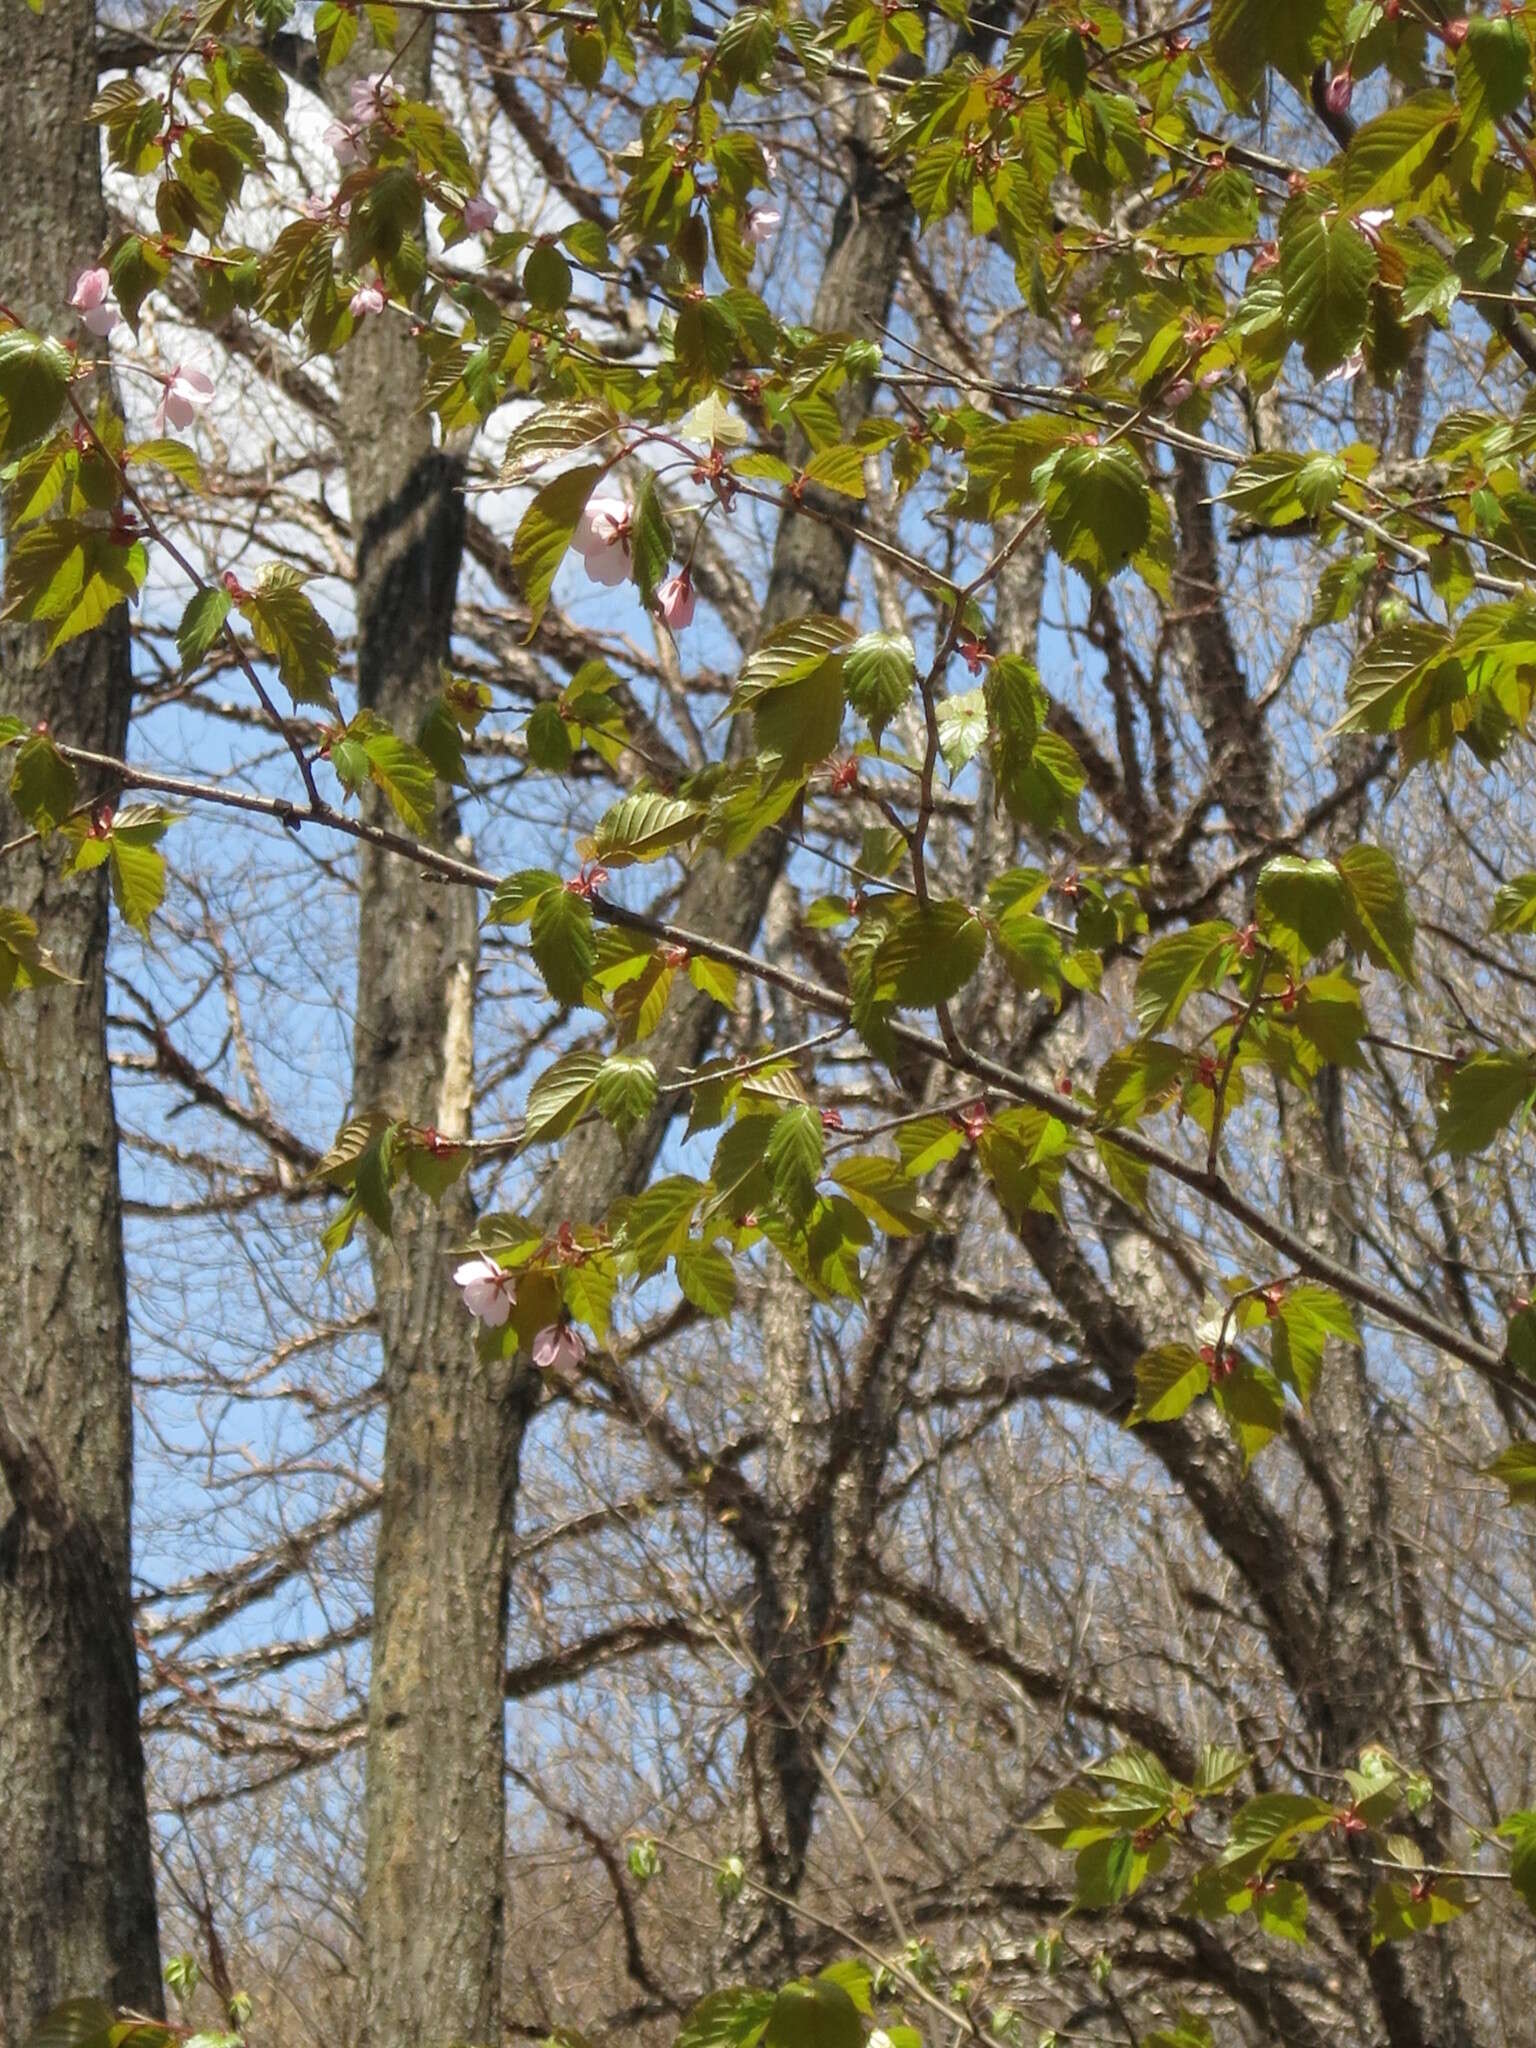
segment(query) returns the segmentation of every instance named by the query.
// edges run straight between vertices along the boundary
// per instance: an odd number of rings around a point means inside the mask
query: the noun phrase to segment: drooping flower
[[[569,1372],[579,1366],[586,1357],[586,1346],[578,1331],[568,1322],[563,1321],[547,1326],[537,1333],[533,1341],[531,1353],[534,1365],[544,1371]]]
[[[163,434],[168,424],[180,431],[189,428],[197,414],[207,405],[214,393],[214,384],[207,374],[194,366],[177,364],[167,376],[155,417],[156,431]]]
[[[1353,77],[1349,66],[1344,66],[1332,74],[1325,89],[1324,100],[1327,111],[1335,115],[1341,115],[1347,112],[1351,104],[1353,92]]]
[[[755,247],[764,247],[770,240],[782,222],[782,213],[778,208],[753,205],[748,208],[743,227],[743,235],[746,242]]]
[[[398,96],[394,88],[381,73],[354,80],[348,90],[354,121],[362,126],[385,117]]]
[[[692,622],[695,609],[695,595],[689,571],[685,568],[662,582],[656,590],[656,604],[658,613],[668,628],[675,633],[687,628]]]
[[[629,572],[630,556],[629,540],[631,515],[627,501],[617,493],[597,492],[590,498],[575,528],[572,545],[582,557],[588,578],[605,587],[613,587],[624,581]]]
[[[324,133],[324,140],[335,156],[339,166],[345,168],[361,161],[364,155],[359,126],[338,120],[329,124]]]
[[[122,316],[112,295],[110,273],[105,267],[86,269],[78,278],[68,303],[75,309],[90,332],[101,337],[107,336]]]
[[[466,1307],[473,1316],[490,1327],[499,1328],[507,1322],[515,1296],[514,1276],[502,1269],[488,1255],[481,1253],[460,1265],[453,1274],[454,1284],[460,1287]]]
[[[466,232],[479,233],[495,228],[498,210],[492,201],[482,196],[475,196],[466,201],[461,214]]]
[[[386,295],[378,283],[366,283],[356,288],[349,301],[349,310],[355,320],[381,313],[387,304]]]

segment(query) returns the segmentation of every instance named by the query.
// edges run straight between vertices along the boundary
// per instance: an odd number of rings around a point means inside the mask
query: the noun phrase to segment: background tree
[[[13,794],[33,829],[8,810],[1,997],[27,992],[0,1013],[0,1141],[8,1167],[3,1214],[8,1251],[0,1292],[5,1337],[0,1376],[0,1765],[7,1788],[6,1851],[0,1876],[0,2043],[23,2040],[37,2015],[69,1991],[84,1991],[159,2012],[159,1969],[130,1594],[131,1394],[115,1117],[107,1061],[105,981],[107,872],[67,880],[45,835],[81,802],[112,816],[112,785],[88,771],[83,788],[36,735],[47,733],[107,757],[123,749],[131,684],[127,616],[103,603],[90,630],[56,650],[46,625],[0,626],[0,728],[18,748]],[[4,290],[11,325],[64,328],[69,255],[93,252],[105,231],[96,139],[84,121],[95,92],[92,7],[70,4],[39,17],[11,15],[0,92],[0,144],[10,183]],[[77,391],[83,437],[114,432],[114,399],[93,342],[81,360],[93,372]],[[0,433],[7,460],[28,444],[30,423],[13,390]],[[49,368],[59,379],[69,360],[59,351]]]
[[[127,780],[195,808],[164,843],[176,865],[118,1005],[141,1315],[156,1333],[143,1616],[175,1937],[294,2018],[376,2032],[505,2024],[662,2037],[710,1984],[816,1968],[862,1941],[883,1959],[877,2016],[1065,2038],[1498,2040],[1528,1956],[1528,1380],[1520,1113],[1527,804],[1520,131],[1532,60],[1524,18],[1216,7],[1207,24],[1150,9],[564,20],[320,12],[313,45],[270,22],[228,26],[238,53],[123,28],[103,54],[142,68],[102,102],[125,218],[112,252],[119,292],[140,318],[133,360],[169,376],[201,325],[230,366],[197,428],[204,496],[142,454],[142,515],[181,551],[140,617],[145,678]],[[463,1399],[428,1460],[383,1457],[383,1520],[417,1547],[400,1656],[389,1651],[388,1544],[371,1560],[383,1421]],[[440,514],[410,527],[400,562],[361,509],[426,466]],[[510,1941],[496,1966],[502,1695],[509,1702]],[[372,1737],[399,1789],[364,1847],[358,1759]],[[439,1799],[465,1799],[480,1849],[439,1883]],[[447,1282],[475,1216],[480,1357]],[[688,2037],[747,2040],[769,1994],[708,2008]],[[464,1514],[468,1459],[518,1523]],[[479,1702],[422,1736],[421,1686]],[[468,505],[455,604],[450,480],[462,462]],[[477,970],[459,905],[490,893]],[[867,2030],[838,1991],[817,1994],[846,2041]],[[422,1915],[460,1886],[462,1984],[448,1984],[458,1911]],[[485,1568],[442,1572],[442,1528]],[[477,1655],[440,1654],[471,1610]]]

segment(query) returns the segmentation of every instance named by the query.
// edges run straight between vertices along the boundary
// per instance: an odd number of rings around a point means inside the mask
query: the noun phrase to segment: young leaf
[[[563,888],[542,895],[534,906],[531,924],[531,944],[534,959],[552,999],[570,1007],[582,1003],[584,989],[597,960],[591,906],[573,891]]]

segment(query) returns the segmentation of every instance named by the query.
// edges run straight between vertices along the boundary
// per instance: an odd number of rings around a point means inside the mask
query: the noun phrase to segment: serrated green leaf
[[[1376,279],[1379,258],[1368,240],[1348,217],[1327,211],[1322,200],[1305,193],[1288,204],[1280,224],[1280,275],[1286,323],[1292,336],[1301,342],[1307,369],[1315,376],[1337,367],[1361,344],[1365,333],[1371,287]]]
[[[77,802],[78,784],[75,771],[46,735],[30,736],[20,745],[10,781],[10,795],[17,809],[39,835],[45,837],[62,823]]]
[[[905,901],[875,957],[874,972],[877,997],[908,1007],[931,1007],[951,999],[970,982],[983,961],[986,945],[985,927],[968,905],[955,899],[932,901],[926,906]]]
[[[1147,543],[1152,527],[1149,481],[1138,459],[1121,443],[1100,447],[1072,447],[1063,452],[1052,469],[1046,500],[1048,533],[1059,554],[1096,586],[1120,572]]]
[[[1462,1062],[1451,1074],[1436,1122],[1435,1148],[1460,1158],[1485,1150],[1525,1108],[1536,1091],[1536,1064],[1529,1056],[1504,1053],[1480,1054]]]
[[[621,799],[599,822],[590,839],[588,856],[611,868],[652,860],[695,837],[707,814],[706,806],[653,791],[639,791]]]
[[[220,636],[233,603],[230,593],[220,583],[197,590],[187,605],[177,630],[177,648],[184,668],[189,668],[205,656]]]
[[[52,432],[64,404],[74,363],[68,351],[55,339],[13,326],[0,333],[0,462],[8,461]]]
[[[1161,938],[1148,948],[1138,972],[1135,993],[1135,1012],[1142,1032],[1151,1035],[1163,1029],[1178,1016],[1191,995],[1200,990],[1217,990],[1237,959],[1233,927],[1223,922],[1208,921]]]
[[[523,1129],[523,1145],[550,1142],[566,1134],[588,1111],[594,1103],[598,1079],[604,1063],[600,1055],[582,1050],[565,1055],[541,1075],[529,1091]]]
[[[852,642],[843,656],[843,673],[848,702],[868,725],[877,742],[886,727],[911,696],[916,676],[916,656],[908,636],[880,631],[867,633]]]
[[[579,1005],[597,960],[591,905],[574,891],[564,888],[541,895],[533,909],[531,924],[531,946],[534,960],[552,998],[563,1005]]]
[[[1198,1351],[1186,1344],[1168,1343],[1147,1352],[1135,1363],[1137,1401],[1127,1421],[1132,1425],[1145,1422],[1164,1422],[1179,1418],[1210,1386],[1210,1370]]]
[[[512,564],[530,611],[530,635],[536,628],[547,604],[554,578],[568,550],[586,502],[604,473],[602,466],[590,463],[563,472],[537,492],[521,518],[512,545]]]
[[[690,1243],[679,1248],[673,1255],[674,1270],[684,1299],[702,1312],[714,1317],[727,1317],[735,1306],[737,1291],[736,1274],[728,1256],[717,1246]]]
[[[302,587],[305,578],[288,564],[265,564],[253,588],[235,600],[250,626],[258,647],[275,660],[280,677],[295,702],[325,706],[331,703],[330,681],[340,661],[333,634]]]

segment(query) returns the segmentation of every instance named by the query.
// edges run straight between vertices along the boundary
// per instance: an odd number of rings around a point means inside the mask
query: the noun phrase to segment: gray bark
[[[497,2039],[505,1880],[503,1695],[509,1546],[518,1439],[507,1418],[519,1395],[512,1367],[476,1364],[471,1324],[452,1285],[450,1250],[473,1225],[463,1183],[435,1207],[410,1192],[397,1197],[393,1240],[371,1242],[387,1394],[386,1444],[376,1552],[365,1803],[364,2039],[378,2048]],[[461,464],[433,446],[430,423],[420,411],[420,359],[397,314],[368,320],[340,359],[342,432],[356,550],[359,701],[410,740],[448,659],[464,529]],[[474,897],[370,846],[361,853],[353,1105],[467,1137],[472,1089],[472,1003],[478,927]],[[391,75],[401,92],[422,96],[431,71],[432,23],[423,21]],[[437,838],[451,844],[460,829],[452,801],[438,802]]]
[[[0,1622],[0,1778],[6,1805],[0,1868],[0,2048],[20,2043],[47,2008],[70,1994],[90,1994],[156,2014],[162,2007],[130,1590],[131,1392],[116,1131],[106,1044],[107,871],[65,880],[57,846],[33,843],[6,857],[5,900],[33,918],[71,982],[16,996],[0,1015],[0,1239]],[[95,92],[92,0],[55,0],[40,17],[18,8],[7,14],[0,71],[0,159],[7,165],[6,298],[19,319],[58,332],[68,331],[64,300],[76,272],[95,259],[105,234],[96,131],[82,121]],[[127,619],[121,608],[103,627],[44,661],[45,634],[31,628],[0,630],[0,709],[88,749],[122,753],[131,687]],[[9,806],[0,805],[0,839],[23,830]]]

